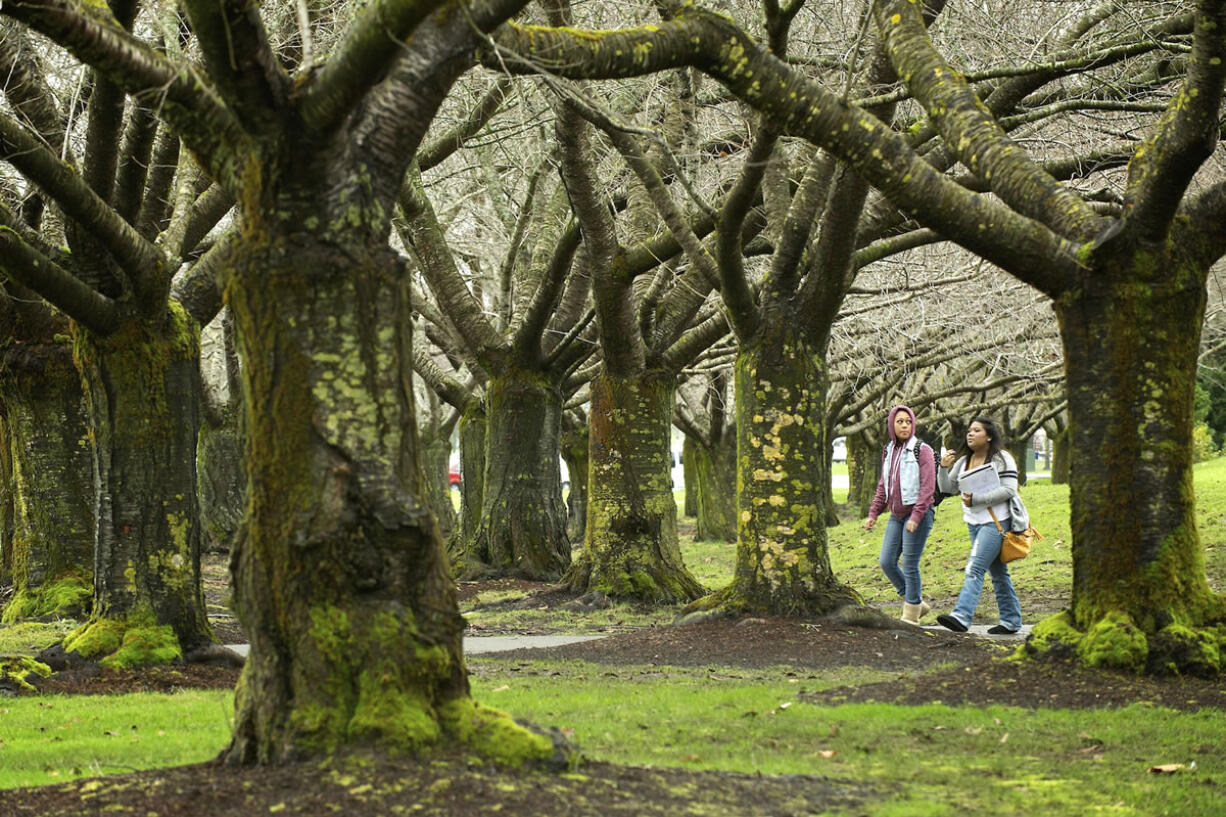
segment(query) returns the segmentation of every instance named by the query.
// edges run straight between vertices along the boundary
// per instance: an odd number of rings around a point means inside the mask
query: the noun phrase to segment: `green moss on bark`
[[[571,588],[581,592],[598,591],[613,597],[656,603],[673,603],[698,598],[704,590],[684,566],[677,537],[676,502],[672,491],[669,434],[675,381],[670,374],[623,378],[603,374],[593,380],[589,432],[589,476],[586,545],[566,579]]]
[[[0,680],[27,692],[33,692],[37,690],[30,681],[31,676],[48,677],[51,673],[50,667],[27,656],[0,656]]]
[[[96,618],[66,637],[63,644],[64,651],[75,652],[84,658],[96,660],[103,666],[109,668],[134,668],[170,664],[182,660],[182,652],[178,639],[170,626],[157,624],[152,610],[142,607],[126,618]]]
[[[44,585],[32,590],[24,589],[17,592],[6,607],[0,623],[9,624],[24,620],[54,618],[79,618],[88,611],[93,596],[93,587],[81,577],[68,577],[49,585]]]
[[[507,766],[520,766],[526,764],[543,762],[551,757],[554,751],[553,742],[547,737],[537,734],[514,722],[508,714],[486,707],[467,698],[447,702],[439,711],[439,721],[445,731],[481,756]]]

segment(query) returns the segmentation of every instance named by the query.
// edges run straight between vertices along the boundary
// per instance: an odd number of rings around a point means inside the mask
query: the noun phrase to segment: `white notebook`
[[[1000,481],[997,473],[992,464],[988,463],[969,470],[965,470],[960,473],[958,479],[959,493],[979,494],[996,489],[1000,486]]]

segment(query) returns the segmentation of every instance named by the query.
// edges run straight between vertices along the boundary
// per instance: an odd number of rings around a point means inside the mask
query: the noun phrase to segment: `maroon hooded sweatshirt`
[[[933,504],[936,484],[935,458],[930,447],[918,441],[913,431],[917,426],[914,412],[906,405],[897,405],[889,412],[886,424],[892,446],[883,460],[882,471],[868,515],[870,519],[875,519],[888,507],[892,517],[901,520],[909,519],[918,523]],[[916,457],[913,448],[916,444],[921,446],[919,457],[919,492],[916,504],[909,506],[903,506],[899,481],[900,457]],[[913,435],[904,446],[900,446],[894,431],[894,418],[899,411],[904,411],[912,418]],[[888,502],[886,495],[886,479],[890,486]]]

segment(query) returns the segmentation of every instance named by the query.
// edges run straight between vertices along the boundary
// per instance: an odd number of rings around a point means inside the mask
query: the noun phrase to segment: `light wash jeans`
[[[919,568],[919,561],[934,521],[934,510],[930,507],[914,532],[907,532],[904,525],[910,516],[900,520],[890,515],[883,536],[880,558],[880,565],[883,572],[907,603],[920,604],[922,600],[922,583]]]
[[[1001,562],[999,558],[1003,536],[994,523],[981,524],[967,524],[972,544],[971,552],[965,571],[965,579],[956,604],[952,612],[953,617],[968,627],[973,623],[975,613],[983,588],[985,573],[990,573],[998,607],[1001,625],[1013,630],[1021,629],[1022,621],[1019,600],[1013,587],[1007,565]],[[1006,518],[999,521],[1003,530],[1009,530],[1010,520]]]

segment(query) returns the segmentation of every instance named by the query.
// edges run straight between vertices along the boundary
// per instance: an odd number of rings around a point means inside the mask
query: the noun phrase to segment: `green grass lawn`
[[[1061,814],[1214,817],[1226,814],[1226,754],[1222,752],[1223,711],[1180,712],[1142,704],[1119,710],[1080,711],[869,704],[818,706],[804,702],[805,691],[890,679],[889,673],[841,668],[795,676],[782,667],[774,670],[600,666],[561,661],[524,664],[477,657],[470,661],[474,694],[481,701],[531,720],[568,729],[588,757],[611,762],[773,774],[818,774],[876,784],[889,793],[863,813],[889,816],[987,814],[997,817]],[[91,697],[14,698],[0,704],[0,787],[48,784],[73,778],[208,760],[227,744],[232,714],[232,693],[226,691]],[[1067,598],[1070,575],[1067,488],[1035,480],[1022,491],[1036,525],[1047,538],[1014,571],[1022,599]],[[868,535],[850,521],[830,530],[831,557],[837,573],[870,600],[893,599],[876,563],[880,531]],[[1226,459],[1196,467],[1198,519],[1211,581],[1220,588],[1226,567]],[[954,595],[969,545],[954,501],[941,507],[922,565],[929,595]],[[689,567],[711,588],[726,583],[734,562],[734,544],[685,541],[684,550]],[[576,617],[567,623],[577,630],[666,621],[675,611],[642,612],[618,605],[594,619]],[[0,649],[25,652],[60,633],[64,625],[0,628]],[[1177,774],[1152,774],[1150,767],[1178,763]]]
[[[870,671],[850,678],[845,669],[798,678],[767,671],[598,666],[574,662],[504,663],[472,660],[474,697],[532,721],[564,728],[590,760],[765,774],[817,774],[876,786],[884,795],[866,811],[876,816],[993,814],[998,817],[1065,814],[1219,816],[1226,783],[1226,759],[1221,752],[1222,712],[1209,710],[1193,714],[1138,704],[1121,710],[1082,711],[869,704],[818,707],[804,702],[805,691],[881,679]],[[103,698],[24,698],[6,702],[0,712],[0,787],[30,785],[209,760],[227,744],[231,709],[229,692],[190,692],[171,695],[138,694]],[[1178,773],[1157,776],[1148,769],[1165,764],[1182,765]]]

